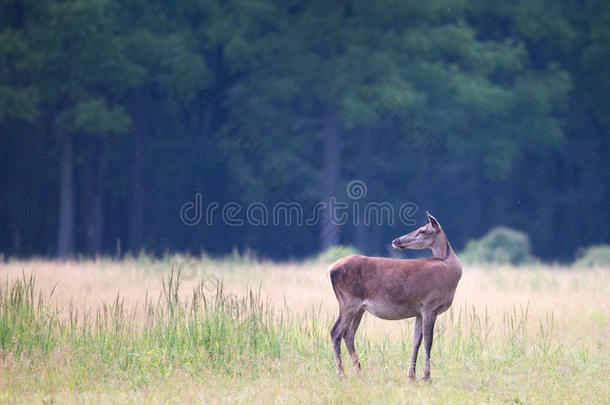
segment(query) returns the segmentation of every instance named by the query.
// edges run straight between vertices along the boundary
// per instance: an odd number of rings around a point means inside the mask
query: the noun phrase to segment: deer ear
[[[435,217],[433,217],[427,210],[426,212],[426,216],[427,216],[430,223],[433,227],[434,229],[439,230],[441,229],[440,225]]]

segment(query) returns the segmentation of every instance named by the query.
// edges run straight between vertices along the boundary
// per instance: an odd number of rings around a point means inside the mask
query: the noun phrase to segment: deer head
[[[427,224],[410,233],[396,239],[392,241],[392,246],[397,249],[432,249],[436,246],[445,239],[442,229],[438,221],[426,210],[426,215],[429,221]]]

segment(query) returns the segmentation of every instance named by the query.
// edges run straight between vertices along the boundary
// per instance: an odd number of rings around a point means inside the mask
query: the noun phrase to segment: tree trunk
[[[101,192],[97,192],[94,196],[93,203],[91,211],[92,211],[91,220],[92,226],[91,249],[92,254],[96,257],[99,256],[102,250],[103,242],[103,223],[102,200],[102,196]]]
[[[67,134],[62,142],[61,160],[60,167],[60,180],[59,223],[58,228],[57,251],[58,257],[63,260],[73,256],[74,250],[75,215],[74,188],[73,151],[72,137]]]
[[[87,182],[87,194],[86,198],[87,204],[85,215],[87,219],[86,229],[87,247],[88,252],[95,258],[101,253],[103,236],[102,195],[102,166],[103,152],[102,147],[98,141],[94,149],[89,170],[89,178]]]
[[[129,249],[134,255],[139,253],[142,248],[144,208],[145,196],[144,173],[143,140],[145,128],[144,125],[144,108],[142,103],[138,103],[136,109],[136,115],[134,124],[133,139],[132,167],[131,178],[132,188],[129,219],[130,223],[129,238]]]
[[[366,194],[363,199],[353,202],[358,204],[359,208],[357,225],[355,225],[355,244],[358,251],[364,254],[371,254],[374,252],[374,248],[371,243],[371,235],[370,224],[365,226],[364,221],[365,217],[364,215],[367,199]],[[368,128],[363,128],[360,133],[360,138],[358,156],[358,179],[364,182],[368,188],[370,177],[369,169],[370,161],[369,156],[371,149],[371,130]]]
[[[322,225],[320,239],[321,249],[325,250],[339,243],[339,227],[332,220],[332,218],[337,218],[334,208],[331,208],[329,204],[331,197],[336,199],[339,185],[341,164],[341,148],[339,132],[339,127],[336,114],[334,110],[327,108],[324,113],[323,124],[324,144],[323,148],[324,168],[324,189],[323,202],[326,203],[326,208],[322,212]]]
[[[416,178],[417,178],[417,201],[422,212],[429,210],[433,211],[434,207],[429,205],[433,202],[428,200],[428,193],[427,195],[428,184],[432,181],[429,177],[428,157],[422,151],[418,151],[418,170]]]

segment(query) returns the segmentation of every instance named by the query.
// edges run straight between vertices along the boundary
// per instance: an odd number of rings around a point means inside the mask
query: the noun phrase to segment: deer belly
[[[415,316],[419,314],[419,311],[411,306],[379,301],[375,301],[365,300],[363,304],[364,308],[373,315],[379,318],[389,320],[396,320],[403,319]]]

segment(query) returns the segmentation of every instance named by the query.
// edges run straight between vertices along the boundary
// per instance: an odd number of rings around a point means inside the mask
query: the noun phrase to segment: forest
[[[238,250],[277,260],[306,258],[334,245],[351,245],[364,254],[387,255],[389,243],[421,223],[427,209],[438,218],[456,250],[500,225],[527,233],[535,256],[547,262],[574,261],[581,247],[610,242],[610,74],[610,2],[600,1],[448,1],[408,2],[253,0],[246,1],[70,0],[6,0],[0,4],[0,251],[1,257],[83,257],[137,255],[143,252],[158,256],[173,252],[222,256]]]

